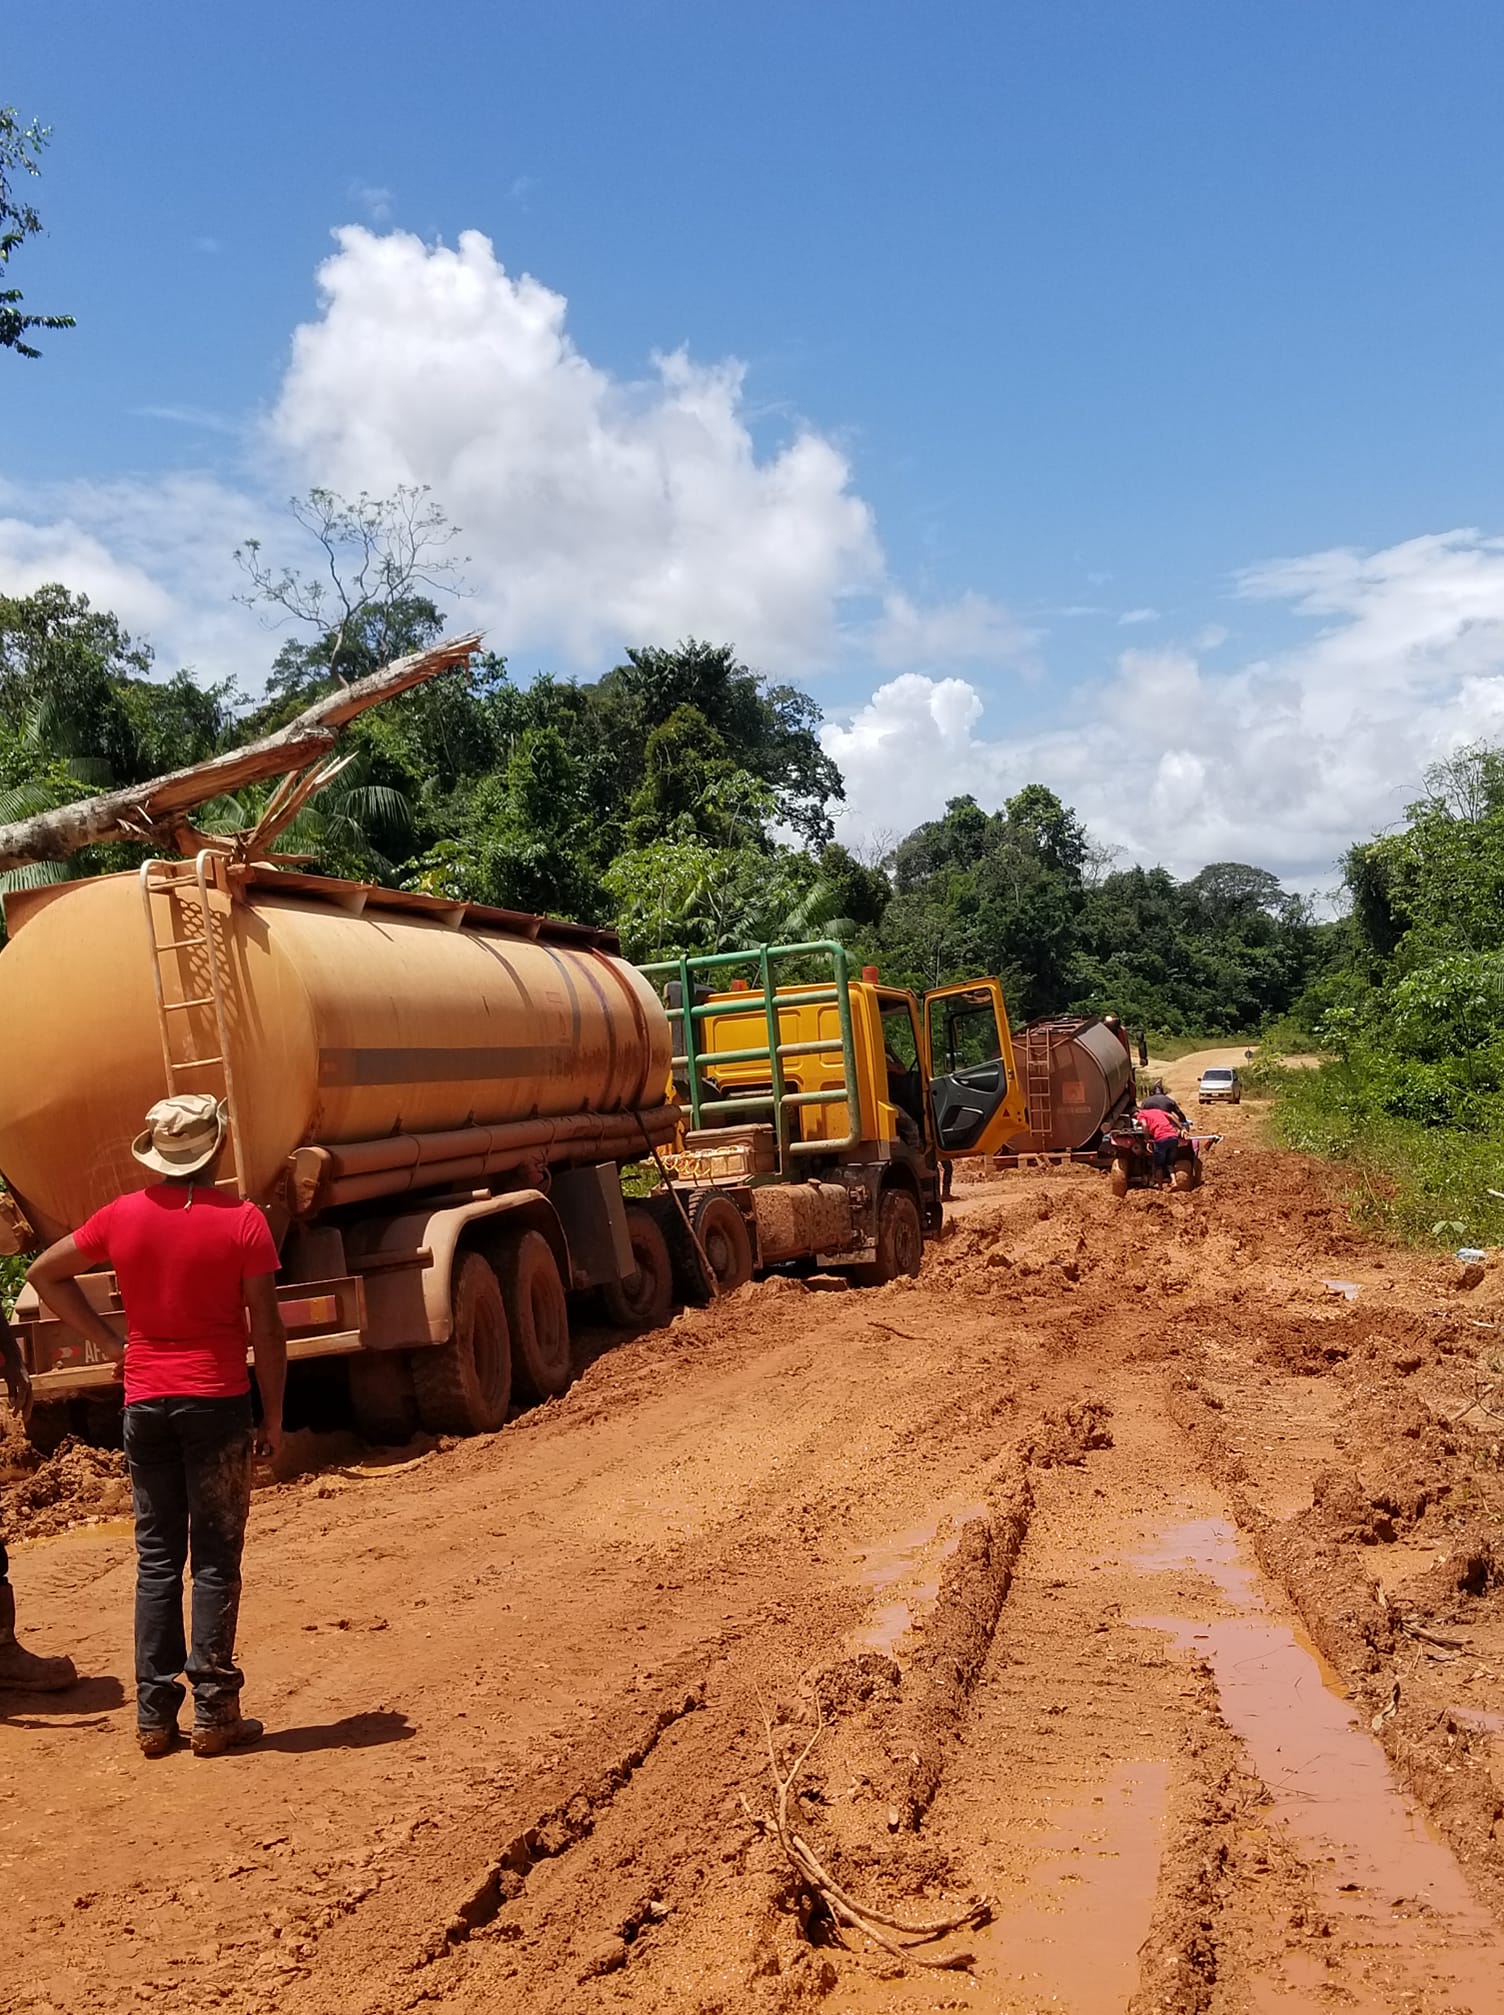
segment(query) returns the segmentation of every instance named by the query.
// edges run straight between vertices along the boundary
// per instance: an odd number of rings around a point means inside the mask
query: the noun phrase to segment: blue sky
[[[993,798],[1042,772],[1127,854],[1182,864],[1234,852],[1317,883],[1344,841],[1396,812],[1428,758],[1504,723],[1504,553],[1500,552],[1504,11],[1483,4],[1151,5],[635,4],[217,9],[61,3],[10,17],[3,97],[55,128],[37,195],[50,234],[12,266],[31,306],[75,312],[80,328],[0,371],[0,588],[63,565],[155,635],[161,658],[253,676],[271,647],[230,604],[227,544],[266,529],[289,488],[425,479],[465,528],[481,615],[518,668],[601,669],[649,623],[723,634],[818,693],[853,785],[855,833],[933,813],[956,788]],[[338,226],[360,226],[323,289],[315,278]],[[469,231],[491,242],[457,267],[432,255]],[[666,386],[652,359],[680,350],[693,383]],[[535,355],[536,309],[553,322],[549,358]],[[673,498],[646,531],[644,495]]]

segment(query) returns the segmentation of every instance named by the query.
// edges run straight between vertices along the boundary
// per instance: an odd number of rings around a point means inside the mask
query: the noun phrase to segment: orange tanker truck
[[[355,1424],[372,1440],[499,1428],[514,1397],[557,1394],[571,1379],[571,1300],[600,1293],[613,1320],[642,1327],[664,1319],[676,1293],[696,1299],[774,1266],[845,1267],[866,1282],[917,1270],[926,1234],[940,1226],[940,1158],[993,1151],[1028,1126],[1001,994],[993,979],[916,996],[849,973],[839,944],[767,947],[638,970],[623,960],[611,931],[286,871],[207,849],[195,858],[10,895],[0,973],[0,1251],[23,1252],[64,1233],[143,1176],[128,1151],[146,1109],[166,1091],[213,1091],[227,1106],[229,1146],[221,1180],[265,1208],[281,1255],[279,1292],[292,1360],[344,1359]],[[22,1293],[15,1320],[36,1389],[38,1439],[109,1432],[119,1370]],[[118,1311],[114,1276],[102,1270],[81,1282],[99,1309]],[[622,1169],[647,1164],[653,1193],[624,1195]]]

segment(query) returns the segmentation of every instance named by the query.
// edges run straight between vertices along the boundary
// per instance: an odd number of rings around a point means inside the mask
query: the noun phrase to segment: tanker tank
[[[202,937],[202,910],[191,880],[154,899],[151,927],[136,874],[103,877],[12,895],[6,907],[12,937],[0,957],[0,1171],[43,1241],[68,1231],[111,1197],[146,1180],[128,1150],[146,1109],[167,1090],[224,1089],[213,984],[217,967],[229,1060],[242,1190],[261,1203],[285,1210],[291,1156],[308,1149],[337,1180],[319,1198],[336,1203],[490,1173],[516,1163],[518,1144],[552,1161],[626,1159],[671,1132],[669,1024],[648,982],[617,955],[614,935],[564,923],[263,868],[215,868],[206,899],[215,960]],[[179,1067],[167,1070],[163,1022]],[[161,974],[166,1012],[160,1015],[154,969]]]
[[[1030,1089],[1031,1146],[1037,1151],[1074,1153],[1093,1145],[1105,1123],[1132,1099],[1135,1075],[1126,1042],[1101,1019],[1070,1017],[1032,1023],[1020,1033],[1026,1079]],[[1034,1087],[1048,1084],[1047,1099],[1040,1099]]]

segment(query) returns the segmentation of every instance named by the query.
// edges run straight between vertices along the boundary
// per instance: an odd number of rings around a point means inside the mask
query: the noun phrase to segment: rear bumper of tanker
[[[35,1298],[25,1290],[12,1325],[31,1379],[34,1400],[42,1403],[76,1397],[107,1396],[121,1387],[122,1359],[81,1338],[55,1317],[31,1312]],[[289,1363],[356,1354],[369,1347],[364,1284],[360,1278],[348,1276],[336,1279],[292,1284],[279,1288],[278,1301],[286,1334]],[[78,1282],[98,1312],[123,1324],[124,1314],[113,1273],[82,1275]]]

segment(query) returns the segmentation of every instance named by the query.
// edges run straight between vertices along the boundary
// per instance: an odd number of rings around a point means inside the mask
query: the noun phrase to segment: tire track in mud
[[[802,2009],[916,2011],[947,1999],[1008,2015],[1051,2005],[1095,2015],[1239,2015],[1254,1981],[1275,1982],[1285,2007],[1393,2005],[1417,1953],[1432,1973],[1406,2007],[1441,2008],[1449,1933],[1440,1916],[1358,1921],[1328,1906],[1321,1855],[1288,1822],[1280,1773],[1229,1726],[1224,1648],[1250,1627],[1285,1627],[1279,1600],[1235,1550],[1240,1525],[1300,1601],[1299,1575],[1259,1537],[1272,1505],[1309,1504],[1311,1463],[1343,1429],[1342,1365],[1320,1275],[1379,1280],[1378,1267],[1298,1164],[1247,1154],[1193,1198],[1109,1200],[1090,1174],[1021,1179],[978,1198],[928,1258],[921,1282],[863,1294],[762,1286],[601,1358],[562,1402],[374,1487],[311,1482],[264,1505],[251,1573],[283,1576],[282,1608],[258,1622],[254,1671],[330,1700],[360,1672],[406,1707],[419,1739],[387,1758],[247,1756],[230,1771],[133,1777],[102,1828],[89,1801],[123,1731],[84,1731],[48,1746],[49,1792],[94,1828],[76,1858],[97,1901],[18,1917],[21,2004],[121,2015],[148,1978],[162,2005],[263,2015],[380,2015],[433,2005],[484,2015],[734,2015]],[[972,1951],[972,1976],[895,1974],[889,1955],[833,1946],[770,1840],[746,1816],[769,1798],[762,1704],[787,1743],[809,1728],[815,1684],[829,1723],[800,1782],[800,1822],[842,1883],[907,1915],[934,1915],[980,1888],[995,1897],[995,1923],[943,1945]],[[1270,1360],[1267,1410],[1301,1458],[1259,1473],[1224,1483],[1201,1426],[1166,1396],[1188,1377],[1261,1379],[1267,1351],[1300,1355],[1324,1404],[1300,1410],[1297,1374]],[[150,1858],[153,1827],[165,1845],[190,1838],[215,1872],[195,1884]],[[290,1812],[256,1827],[273,1845],[242,1855],[235,1809],[271,1799]],[[1403,1681],[1393,1743],[1419,1687],[1408,1636],[1386,1653]],[[122,1928],[150,1914],[157,1950],[133,1969]],[[22,1775],[19,1819],[43,1805]],[[119,1613],[118,1575],[94,1581]]]
[[[1229,1445],[1219,1410],[1210,1406],[1199,1384],[1176,1388],[1171,1399],[1173,1413],[1201,1450],[1210,1472],[1228,1479],[1229,1500],[1261,1566],[1286,1595],[1319,1651],[1338,1672],[1399,1776],[1449,1843],[1467,1880],[1497,1917],[1504,1918],[1504,1796],[1493,1770],[1493,1741],[1482,1727],[1470,1727],[1447,1703],[1446,1692],[1421,1668],[1419,1644],[1407,1661],[1401,1657],[1404,1635],[1392,1607],[1352,1546],[1343,1544],[1321,1521],[1278,1519],[1259,1509],[1242,1486],[1247,1470]]]

